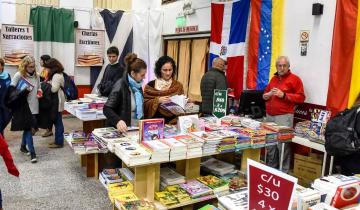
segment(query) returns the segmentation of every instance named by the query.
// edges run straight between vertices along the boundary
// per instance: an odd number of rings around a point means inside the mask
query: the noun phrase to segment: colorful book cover
[[[162,108],[168,111],[177,116],[180,115],[181,115],[185,114],[185,110],[182,107],[177,104],[173,102],[169,102],[167,103],[163,103],[159,106]]]
[[[197,178],[199,181],[213,189],[225,186],[226,185],[228,185],[229,184],[225,181],[214,176],[210,175],[206,176],[204,176]]]
[[[200,131],[199,120],[198,115],[188,115],[186,116],[180,116],[178,119],[178,129],[180,132],[181,133],[188,133],[193,132]]]
[[[200,182],[194,179],[190,180],[189,179],[186,183],[182,184],[180,184],[180,188],[181,187],[189,193],[193,198],[195,197],[199,197],[205,195],[211,194],[212,192],[212,190],[208,187]]]
[[[187,192],[182,188],[178,185],[170,185],[172,186],[168,186],[164,189],[174,195],[179,201],[180,203],[190,200],[191,198]]]
[[[128,194],[123,194],[114,196],[114,199],[120,201],[120,202],[123,201],[135,201],[140,199],[133,193],[126,193]]]
[[[140,120],[140,129],[141,141],[147,141],[159,139],[163,139],[164,137],[164,119],[147,119],[145,120]]]
[[[121,202],[121,210],[154,210],[155,208],[155,207],[151,202],[143,200],[138,200],[136,201],[131,201]]]
[[[175,196],[173,196],[170,192],[166,191],[161,191],[163,192],[155,192],[155,199],[156,199],[162,203],[162,204],[166,205],[170,205],[177,204],[178,202],[178,201]]]
[[[32,84],[27,80],[23,77],[21,77],[18,82],[16,86],[17,89],[21,91],[25,90],[26,88],[28,91],[32,91],[34,87],[34,85]]]

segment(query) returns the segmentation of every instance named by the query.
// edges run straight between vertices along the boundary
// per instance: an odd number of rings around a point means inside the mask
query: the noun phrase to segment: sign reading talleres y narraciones
[[[77,29],[76,32],[76,44],[75,65],[78,66],[100,66],[103,64],[105,39],[105,31],[103,30],[78,29]]]
[[[28,55],[33,55],[34,53],[33,27],[34,26],[28,25],[22,25],[2,24],[1,35],[1,51],[2,53],[1,57],[3,57],[5,61],[5,64],[10,65],[19,65],[24,57]]]

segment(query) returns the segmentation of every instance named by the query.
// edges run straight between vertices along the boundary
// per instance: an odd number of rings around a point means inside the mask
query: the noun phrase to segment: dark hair
[[[118,56],[119,55],[119,51],[117,47],[116,46],[112,46],[107,49],[107,54],[116,54]]]
[[[43,54],[40,58],[44,63],[51,58],[51,56],[46,54],[44,56]]]
[[[128,74],[130,74],[133,70],[135,73],[139,73],[141,69],[146,69],[147,67],[146,63],[141,59],[137,57],[137,55],[133,53],[129,53],[125,56],[124,61],[126,65],[126,69]]]
[[[0,58],[0,63],[3,67],[5,63],[4,60],[4,59]]]
[[[155,70],[154,72],[157,78],[161,78],[161,69],[163,65],[167,63],[171,63],[173,69],[172,76],[173,77],[175,76],[176,72],[176,65],[174,59],[166,55],[165,55],[163,56],[162,56],[156,61],[155,66]]]
[[[58,60],[54,58],[51,58],[45,62],[44,63],[44,67],[50,69],[48,77],[49,77],[49,80],[51,80],[54,74],[58,73],[62,73],[64,71],[64,67],[62,65]]]

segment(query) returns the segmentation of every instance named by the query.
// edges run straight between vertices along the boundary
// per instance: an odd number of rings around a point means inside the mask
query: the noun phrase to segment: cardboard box
[[[297,184],[303,187],[309,188],[310,187],[312,182],[313,182],[313,179],[308,179],[295,174],[294,172],[290,172],[290,175],[296,177],[298,179],[298,183]]]
[[[295,156],[294,161],[294,175],[297,177],[301,177],[305,179],[309,179],[304,182],[308,184],[308,180],[309,180],[313,180],[320,177],[321,176],[322,164],[322,159],[321,155],[310,153],[310,155],[308,156],[301,155],[297,154],[293,155]]]

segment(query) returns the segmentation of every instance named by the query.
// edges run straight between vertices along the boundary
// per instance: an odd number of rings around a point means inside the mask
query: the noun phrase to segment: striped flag
[[[239,1],[227,2],[213,2],[211,5],[211,27],[210,48],[209,65],[211,65],[213,59],[219,56],[227,60],[227,68],[226,75],[229,88],[234,88],[235,96],[238,99],[243,88],[245,42],[247,25],[249,13],[250,0],[237,0]]]
[[[353,105],[357,97],[360,93],[360,17],[359,13],[360,9],[360,4],[358,0],[338,0],[337,3],[335,20],[333,38],[333,42],[331,55],[330,72],[329,85],[327,99],[327,107],[332,110],[334,114],[344,109]]]
[[[276,58],[281,54],[282,46],[283,9],[284,5],[284,0],[251,0],[251,13],[250,34],[249,39],[248,60],[247,83],[247,89],[257,89],[261,90],[265,88],[269,81],[272,75],[276,72],[275,63]]]

